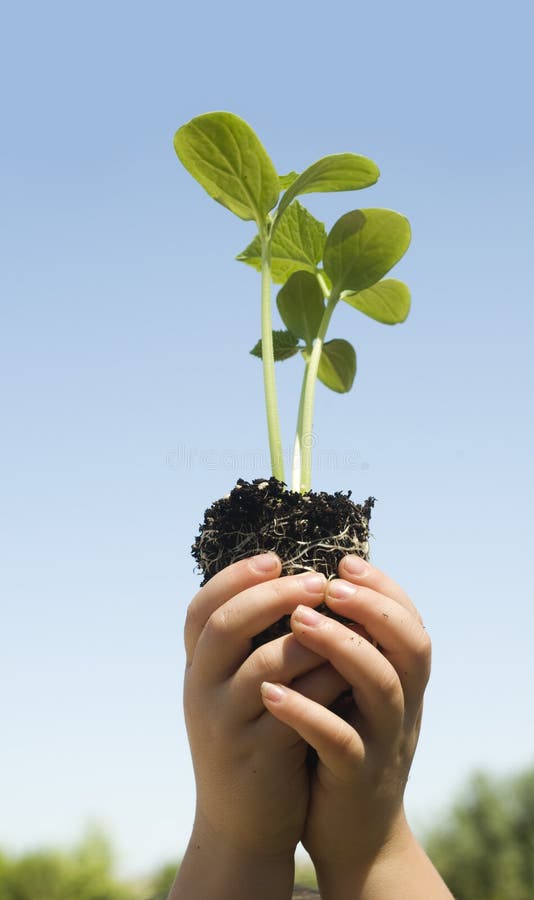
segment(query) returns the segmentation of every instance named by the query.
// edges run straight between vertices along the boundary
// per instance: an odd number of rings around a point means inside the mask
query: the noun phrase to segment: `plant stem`
[[[301,490],[302,451],[303,417],[304,408],[305,390],[304,390],[307,380],[310,360],[308,358],[306,362],[299,402],[296,433],[293,453],[292,466],[292,476],[291,489],[297,493]]]
[[[339,299],[339,292],[332,292],[328,300],[316,337],[313,342],[312,351],[307,361],[303,380],[299,405],[297,431],[293,458],[292,481],[292,490],[303,493],[311,489],[311,480],[313,437],[313,411],[315,392],[315,388],[324,339],[334,309]],[[324,280],[318,276],[324,293],[328,294]]]
[[[261,308],[261,328],[264,389],[266,411],[272,475],[280,481],[284,481],[284,468],[276,389],[272,329],[271,298],[271,258],[270,237],[265,232],[261,232],[262,257],[261,290],[262,301]]]

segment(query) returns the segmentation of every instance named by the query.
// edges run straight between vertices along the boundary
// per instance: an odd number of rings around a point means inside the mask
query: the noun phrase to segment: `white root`
[[[288,520],[287,516],[274,520],[258,532],[242,530],[234,531],[224,535],[214,530],[204,530],[199,537],[198,551],[199,569],[205,572],[208,565],[211,572],[219,571],[223,552],[220,548],[224,545],[224,559],[226,565],[268,550],[278,553],[278,548],[284,548],[279,554],[282,559],[282,574],[295,574],[301,571],[321,570],[324,566],[324,553],[319,556],[314,556],[314,550],[323,550],[337,558],[349,553],[356,553],[364,558],[368,558],[369,544],[367,540],[360,541],[355,534],[355,524],[348,521],[342,531],[336,534],[323,535],[315,541],[310,542],[289,538],[285,530]],[[231,544],[235,545],[232,552],[228,551]],[[331,573],[328,577],[334,577],[336,573]],[[217,551],[214,556],[215,547]]]

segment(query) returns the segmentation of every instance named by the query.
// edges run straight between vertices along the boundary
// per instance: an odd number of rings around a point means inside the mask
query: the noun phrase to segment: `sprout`
[[[405,321],[410,309],[410,293],[405,283],[384,277],[408,250],[411,234],[407,218],[388,209],[362,209],[346,212],[328,232],[296,198],[306,193],[360,190],[375,184],[380,174],[377,165],[366,157],[348,153],[325,156],[299,174],[278,175],[271,160],[252,128],[241,118],[229,112],[212,112],[197,117],[177,130],[174,140],[175,151],[184,166],[212,197],[242,219],[255,222],[259,233],[236,258],[261,272],[261,339],[250,352],[262,359],[266,411],[272,476],[285,483],[274,364],[300,353],[304,363],[293,456],[291,489],[305,493],[311,489],[313,407],[317,379],[332,390],[343,394],[351,389],[356,372],[356,351],[344,337],[325,340],[331,317],[340,300],[376,320],[391,325]],[[285,330],[272,330],[272,282],[281,285],[276,302]]]

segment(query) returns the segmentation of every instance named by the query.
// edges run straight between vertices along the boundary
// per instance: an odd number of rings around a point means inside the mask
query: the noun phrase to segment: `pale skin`
[[[315,573],[280,577],[281,565],[274,553],[234,563],[217,575],[197,593],[189,607],[185,629],[186,663],[184,706],[197,786],[197,806],[191,839],[168,900],[290,900],[293,888],[295,847],[301,840],[314,863],[323,900],[452,900],[450,893],[408,827],[403,808],[404,790],[420,729],[423,696],[430,669],[430,642],[417,612],[405,592],[385,574],[366,563],[359,572],[349,570],[351,557],[341,561],[338,579],[329,582]],[[251,652],[252,637],[285,614],[291,615],[291,633]],[[322,601],[358,625],[350,627],[317,613],[313,621],[307,621]],[[313,770],[307,765],[307,744],[315,748],[318,758]],[[330,709],[342,692],[350,694],[343,707]]]

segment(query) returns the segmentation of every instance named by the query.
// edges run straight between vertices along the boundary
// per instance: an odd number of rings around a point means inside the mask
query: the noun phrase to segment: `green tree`
[[[518,775],[501,779],[495,779],[479,773],[471,779],[463,796],[454,806],[444,825],[431,830],[426,842],[428,853],[457,900],[531,900],[534,896],[534,768]]]
[[[139,900],[139,894],[132,889],[115,881],[112,871],[113,859],[109,843],[103,834],[96,829],[91,829],[77,847],[69,852],[43,850],[12,859],[0,854],[0,900]]]

